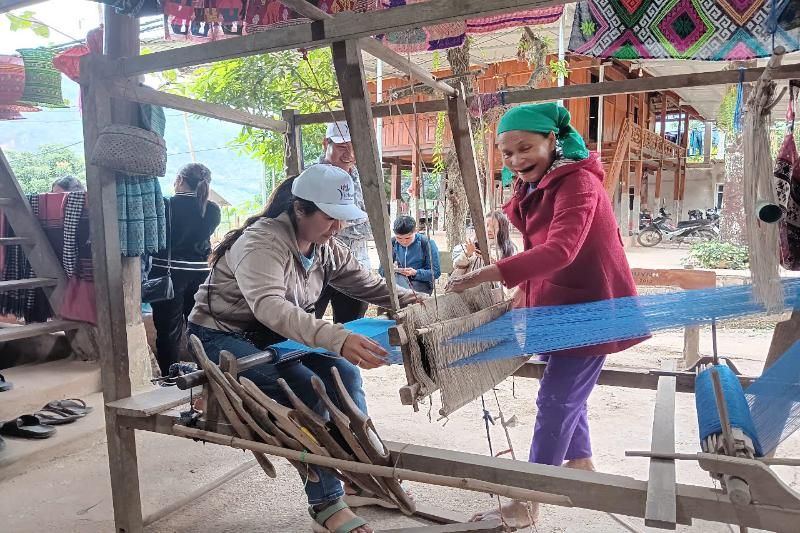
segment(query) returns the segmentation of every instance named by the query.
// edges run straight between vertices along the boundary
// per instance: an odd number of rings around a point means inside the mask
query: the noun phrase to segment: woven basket
[[[128,174],[159,177],[163,177],[166,173],[167,154],[165,142],[158,134],[134,126],[114,124],[103,129],[98,138],[92,154],[92,164],[104,167]]]

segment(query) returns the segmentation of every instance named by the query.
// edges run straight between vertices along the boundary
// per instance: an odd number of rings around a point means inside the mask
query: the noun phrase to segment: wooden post
[[[363,192],[367,211],[372,228],[376,247],[391,297],[393,310],[397,310],[399,306],[395,284],[394,267],[390,245],[390,224],[385,206],[387,205],[382,169],[378,155],[378,148],[370,102],[370,94],[367,87],[360,46],[357,41],[338,41],[331,45],[333,60],[343,104],[353,143],[355,155],[361,178]]]
[[[677,519],[676,494],[676,474],[675,461],[671,459],[661,459],[651,458],[647,486],[647,496],[645,510],[645,526],[675,530]],[[656,453],[675,453],[675,414],[676,376],[661,376],[658,380],[656,400],[651,439],[651,452]],[[661,370],[671,371],[675,370],[675,361],[667,360],[661,363]]]
[[[481,197],[478,172],[475,157],[472,135],[467,106],[464,94],[465,89],[462,83],[460,94],[448,99],[448,117],[460,170],[465,189],[470,212],[479,247],[483,256],[484,264],[490,264],[488,240],[484,223],[483,203]]]
[[[495,209],[496,202],[495,179],[495,174],[496,142],[494,129],[490,126],[484,140],[487,154],[486,177],[486,193],[485,206],[486,212],[490,212]]]
[[[681,220],[680,197],[680,191],[682,160],[680,150],[678,153],[675,163],[674,179],[673,184],[673,209],[672,209],[675,222],[676,223]],[[679,100],[678,105],[678,120],[677,143],[679,146],[683,146],[682,131],[683,122],[682,117],[682,108]]]
[[[89,55],[81,61],[84,141],[86,159],[87,195],[90,218],[90,226],[97,311],[97,322],[104,404],[131,396],[132,392],[123,284],[123,263],[120,250],[116,192],[116,178],[112,171],[91,165],[91,155],[99,130],[111,123],[111,99],[103,83],[94,80],[92,59]],[[115,410],[105,410],[106,430],[115,525],[117,533],[141,533],[143,529],[136,446],[134,430],[122,427],[118,424]]]
[[[301,127],[296,124],[296,112],[292,109],[285,109],[282,113],[283,120],[289,124],[286,142],[287,148],[285,158],[285,170],[287,176],[299,175],[303,168],[302,142]]]
[[[661,103],[660,130],[661,138],[661,146],[658,147],[660,151],[658,152],[659,164],[656,175],[655,186],[655,205],[652,209],[657,209],[660,205],[661,192],[663,171],[664,145],[666,138],[666,134],[665,130],[666,126],[666,115],[668,108],[667,94],[662,92]]]
[[[402,174],[399,157],[392,160],[390,167],[391,182],[390,189],[390,206],[389,213],[390,221],[395,220],[400,211],[400,203],[402,199],[401,188]]]

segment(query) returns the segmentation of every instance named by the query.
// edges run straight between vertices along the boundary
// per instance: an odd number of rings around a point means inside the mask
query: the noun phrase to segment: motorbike
[[[652,220],[650,224],[643,228],[639,233],[637,240],[640,245],[646,247],[656,246],[664,240],[680,244],[685,243],[692,243],[708,241],[718,238],[718,231],[713,220],[699,218],[694,220],[680,221],[677,226],[672,223],[671,215],[662,208],[659,212],[660,216]]]

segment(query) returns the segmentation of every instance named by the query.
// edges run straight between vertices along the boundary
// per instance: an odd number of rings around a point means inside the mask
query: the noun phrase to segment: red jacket
[[[539,182],[537,188],[530,193],[528,183],[516,182],[513,198],[503,207],[511,222],[523,234],[524,252],[497,262],[504,284],[509,287],[521,285],[526,293],[526,307],[574,304],[637,295],[636,287],[624,251],[621,237],[611,203],[603,186],[604,170],[598,154],[592,152],[588,159],[580,161],[561,160]],[[634,339],[560,351],[554,354],[587,356],[604,355],[621,351],[645,339]]]

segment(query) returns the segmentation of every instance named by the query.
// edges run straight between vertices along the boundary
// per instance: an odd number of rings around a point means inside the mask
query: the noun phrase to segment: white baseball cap
[[[355,189],[353,181],[349,174],[336,166],[324,164],[317,164],[309,167],[296,177],[292,185],[292,193],[295,197],[315,203],[323,212],[334,219],[346,221],[367,218],[367,214],[355,205],[354,193]]]
[[[346,121],[339,121],[337,122],[329,123],[326,132],[326,139],[327,139],[336,144],[351,142],[351,138],[348,125]]]

